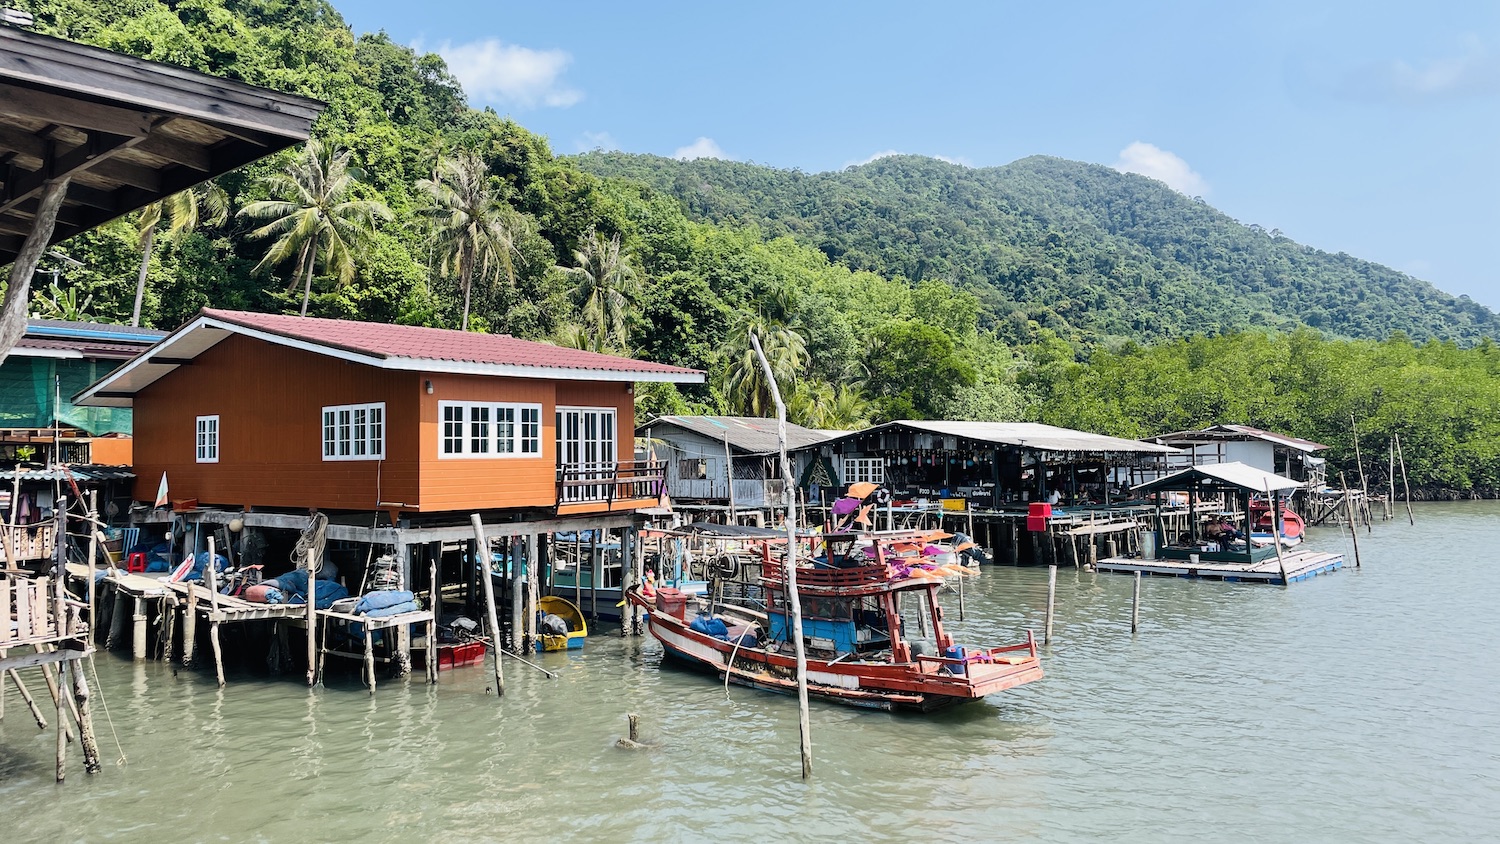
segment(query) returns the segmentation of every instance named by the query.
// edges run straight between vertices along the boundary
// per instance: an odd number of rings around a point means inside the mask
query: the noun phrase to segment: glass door
[[[615,470],[616,452],[616,410],[612,408],[560,408],[556,412],[557,450],[559,465],[564,480],[600,481],[601,483],[577,484],[565,484],[562,492],[564,502],[603,500],[607,498]]]

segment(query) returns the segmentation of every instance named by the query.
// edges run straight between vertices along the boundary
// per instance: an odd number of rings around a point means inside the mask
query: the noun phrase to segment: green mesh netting
[[[71,397],[114,369],[114,364],[89,360],[10,356],[0,366],[0,428],[47,428],[53,425],[55,397],[60,391],[62,411],[55,416],[63,423],[73,426],[93,435],[109,433],[130,433],[132,428],[132,412],[130,408],[78,407],[71,402]]]

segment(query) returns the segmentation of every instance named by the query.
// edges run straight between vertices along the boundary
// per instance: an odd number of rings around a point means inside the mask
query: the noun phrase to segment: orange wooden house
[[[662,469],[633,461],[634,383],[649,381],[701,383],[699,371],[492,335],[419,327],[204,309],[197,317],[79,395],[79,404],[134,408],[136,500],[151,501],[165,472],[173,500],[194,499],[205,509],[390,512],[431,522],[429,514],[496,513],[501,520],[628,512],[657,504]]]

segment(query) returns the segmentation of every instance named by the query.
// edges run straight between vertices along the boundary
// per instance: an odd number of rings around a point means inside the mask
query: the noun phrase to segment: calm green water
[[[813,704],[815,779],[799,781],[795,700],[737,688],[725,691],[709,677],[659,665],[660,649],[647,641],[596,637],[580,655],[549,655],[544,662],[563,674],[553,681],[509,661],[504,701],[485,694],[487,667],[445,672],[439,687],[389,682],[372,701],[350,675],[312,693],[295,683],[236,676],[222,693],[209,674],[181,674],[103,654],[97,661],[105,699],[129,762],[90,779],[77,767],[61,789],[52,784],[53,733],[38,733],[12,692],[0,730],[0,841],[704,841],[784,841],[838,835],[860,840],[1255,840],[1352,841],[1489,840],[1500,838],[1500,577],[1500,503],[1420,506],[1416,528],[1390,522],[1361,537],[1365,566],[1282,588],[1159,579],[1144,582],[1142,633],[1129,636],[1130,577],[1060,572],[1055,638],[1041,683],[937,716],[894,716]],[[1043,623],[1046,571],[992,568],[968,594],[968,622],[954,622],[960,641],[1002,641]],[[615,750],[628,711],[640,712],[653,752]],[[1314,545],[1346,547],[1336,531],[1315,532]],[[113,758],[109,724],[100,717],[101,738]]]

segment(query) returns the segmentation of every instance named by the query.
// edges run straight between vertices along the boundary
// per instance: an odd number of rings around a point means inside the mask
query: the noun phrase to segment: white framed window
[[[580,481],[608,481],[614,478],[616,470],[616,409],[611,407],[558,407],[556,413],[557,432],[556,437],[558,466],[565,471],[563,480]],[[570,485],[564,489],[564,501],[599,500],[609,488],[603,483],[586,485]]]
[[[540,455],[540,422],[541,406],[537,404],[463,402],[439,401],[439,457],[497,458]]]
[[[196,417],[196,462],[203,463],[219,463],[219,415],[214,415]]]
[[[379,460],[384,458],[384,421],[385,403],[380,403],[328,406],[322,407],[322,456],[325,461],[360,460]]]
[[[521,421],[520,450],[522,454],[540,455],[540,406],[533,405],[520,407]]]
[[[844,468],[844,484],[850,484],[860,482],[868,482],[878,484],[883,484],[885,480],[884,474],[885,462],[883,458],[845,458],[843,462]]]

